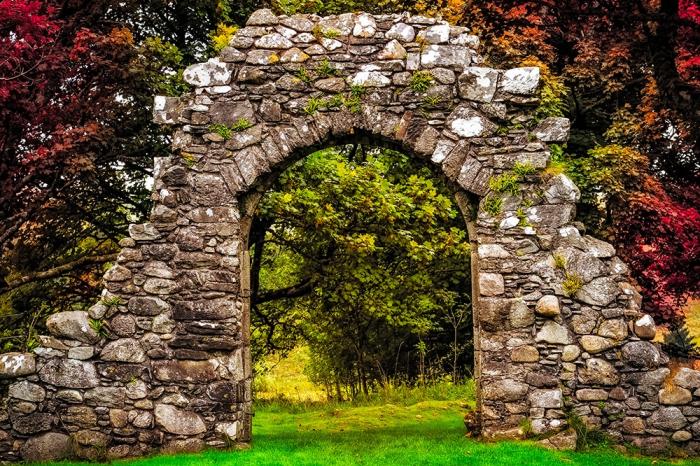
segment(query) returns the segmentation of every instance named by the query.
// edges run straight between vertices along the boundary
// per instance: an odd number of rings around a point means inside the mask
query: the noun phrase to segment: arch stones
[[[679,447],[696,454],[700,449],[700,372],[685,368],[671,376],[666,357],[653,342],[654,320],[640,312],[641,298],[629,281],[627,268],[610,245],[583,234],[574,219],[579,190],[565,175],[545,173],[550,156],[549,144],[564,143],[570,126],[567,118],[534,119],[540,81],[538,68],[492,69],[478,55],[479,40],[466,29],[421,16],[350,14],[326,17],[311,15],[277,16],[268,10],[258,10],[215,59],[189,67],[183,75],[194,91],[181,97],[155,97],[154,121],[174,126],[172,156],[155,160],[154,206],[149,223],[131,225],[116,263],[105,275],[104,295],[87,312],[75,311],[50,317],[49,332],[32,352],[0,354],[0,383],[5,388],[0,416],[0,459],[55,459],[69,454],[89,459],[112,458],[243,444],[251,442],[251,359],[249,345],[250,276],[246,241],[254,204],[269,182],[294,160],[322,147],[356,140],[395,147],[430,163],[453,184],[467,218],[473,252],[475,363],[483,438],[517,438],[526,423],[552,447],[573,447],[576,438],[566,427],[572,413],[614,437],[653,452]],[[477,198],[479,207],[470,212],[468,200]]]

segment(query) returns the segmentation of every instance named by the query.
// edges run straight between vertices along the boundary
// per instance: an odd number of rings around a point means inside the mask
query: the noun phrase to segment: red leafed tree
[[[125,205],[130,199],[113,183],[114,171],[100,169],[114,164],[114,147],[119,145],[119,126],[114,123],[124,116],[124,107],[117,98],[129,75],[129,62],[133,54],[131,34],[125,29],[109,27],[99,30],[87,28],[97,3],[60,2],[25,0],[0,0],[0,181],[0,277],[0,294],[19,287],[35,278],[67,277],[56,289],[64,289],[65,301],[57,305],[68,306],[82,292],[93,293],[100,264],[114,257],[115,244],[121,233],[109,216],[124,216],[128,209],[105,208],[105,190],[115,190]],[[15,312],[32,311],[33,305],[13,303],[10,307]],[[10,298],[26,299],[26,294]],[[47,291],[33,290],[34,295]]]

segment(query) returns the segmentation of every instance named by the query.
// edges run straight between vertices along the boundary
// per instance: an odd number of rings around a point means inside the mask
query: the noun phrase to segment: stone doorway
[[[498,70],[485,66],[478,52],[479,40],[466,29],[421,16],[350,14],[322,18],[314,15],[277,16],[268,10],[258,10],[217,58],[189,67],[184,77],[194,90],[185,96],[155,98],[155,121],[174,126],[172,157],[156,159],[154,201],[150,222],[131,226],[116,264],[105,275],[105,290],[99,302],[88,310],[56,314],[47,321],[50,333],[32,353],[0,354],[0,376],[6,389],[0,425],[0,458],[39,460],[72,454],[85,458],[137,456],[159,451],[183,451],[251,441],[251,371],[248,335],[250,290],[246,236],[250,218],[246,202],[291,161],[315,149],[366,136],[430,162],[468,197],[480,199],[472,225],[475,334],[482,435],[487,438],[517,437],[526,423],[553,445],[572,446],[566,419],[573,415],[621,440],[656,451],[675,445],[696,453],[700,446],[700,373],[686,368],[670,375],[666,357],[653,343],[654,323],[640,312],[640,299],[612,246],[584,234],[574,215],[579,191],[565,175],[548,172],[549,145],[567,141],[569,122],[564,118],[534,119],[540,84],[538,68]],[[108,332],[97,332],[90,320],[103,323]]]

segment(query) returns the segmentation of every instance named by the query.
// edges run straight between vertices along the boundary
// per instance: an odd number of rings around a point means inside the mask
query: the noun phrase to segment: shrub
[[[664,337],[664,348],[670,355],[686,358],[697,355],[698,349],[688,329],[685,325],[680,325],[672,328]]]

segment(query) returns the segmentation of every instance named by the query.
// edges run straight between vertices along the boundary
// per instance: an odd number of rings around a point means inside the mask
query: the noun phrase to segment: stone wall
[[[151,222],[131,226],[116,264],[106,274],[104,295],[90,310],[56,314],[46,322],[50,333],[32,353],[0,354],[0,377],[4,392],[0,423],[0,458],[33,460],[76,456],[93,460],[245,444],[251,440],[251,360],[249,348],[249,263],[247,236],[255,204],[268,185],[287,165],[319,148],[357,140],[396,148],[428,162],[451,182],[467,216],[473,249],[475,348],[482,435],[487,438],[519,437],[526,430],[545,437],[547,446],[571,447],[575,439],[566,422],[574,414],[615,437],[656,453],[679,447],[696,454],[700,447],[700,372],[683,368],[672,375],[665,356],[652,341],[655,331],[653,319],[640,313],[640,297],[628,280],[628,271],[611,246],[584,234],[574,215],[579,191],[565,175],[548,173],[549,144],[566,142],[570,122],[563,118],[534,119],[538,99],[539,69],[495,70],[484,65],[477,51],[480,41],[466,29],[420,16],[349,14],[323,18],[311,15],[281,16],[264,9],[254,13],[219,57],[187,68],[184,76],[194,92],[181,97],[156,97],[155,121],[175,126],[172,156],[156,160]],[[480,199],[475,214],[469,214],[468,199]]]

